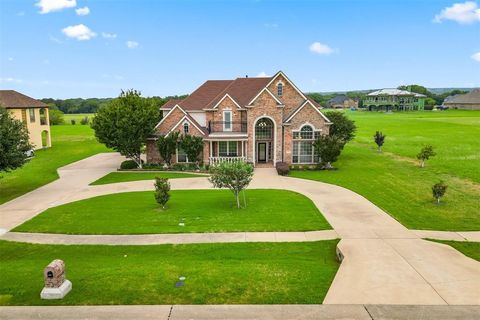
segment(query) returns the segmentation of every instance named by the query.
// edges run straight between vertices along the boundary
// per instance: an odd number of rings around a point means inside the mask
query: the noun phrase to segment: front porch
[[[232,140],[228,139],[220,140],[207,140],[209,153],[208,160],[209,165],[215,165],[221,162],[234,162],[238,161],[247,162],[247,144],[246,137],[242,139]]]

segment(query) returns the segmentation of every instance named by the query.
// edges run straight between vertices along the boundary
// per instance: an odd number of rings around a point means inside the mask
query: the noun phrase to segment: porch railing
[[[223,162],[236,162],[238,161],[245,162],[247,161],[246,157],[238,156],[236,157],[210,157],[209,159],[210,165],[216,165]]]
[[[245,121],[232,121],[228,122],[222,121],[210,121],[208,122],[208,126],[207,128],[209,133],[218,132],[239,132],[246,133],[247,131],[247,122]]]

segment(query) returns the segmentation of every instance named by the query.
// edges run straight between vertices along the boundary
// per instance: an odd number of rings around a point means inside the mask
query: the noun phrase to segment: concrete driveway
[[[329,184],[308,180],[278,176],[274,169],[256,169],[250,188],[273,188],[290,190],[304,194],[314,202],[341,238],[338,248],[344,258],[339,270],[325,299],[324,304],[386,304],[431,305],[453,304],[458,305],[480,305],[480,263],[467,257],[448,246],[420,239],[418,231],[410,231],[387,214],[363,197],[347,189]],[[49,207],[98,195],[130,191],[153,190],[152,181],[138,181],[96,186],[87,186],[91,182],[117,168],[122,158],[116,154],[100,154],[59,169],[60,179],[0,206],[0,227],[9,230],[34,216]],[[212,188],[206,178],[171,179],[172,189],[199,189]]]

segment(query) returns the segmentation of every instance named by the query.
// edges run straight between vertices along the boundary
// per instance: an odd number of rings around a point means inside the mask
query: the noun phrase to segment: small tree
[[[29,136],[28,131],[25,125],[22,121],[14,119],[5,108],[0,106],[0,171],[9,171],[22,166],[25,162],[27,158],[27,151],[31,150],[33,147],[29,142]]]
[[[378,131],[377,130],[374,136],[374,140],[378,147],[378,152],[382,152],[382,149],[381,149],[384,143],[386,136],[387,135],[383,135],[382,132]]]
[[[433,149],[433,146],[429,145],[425,145],[417,155],[417,158],[420,162],[420,166],[422,169],[425,165],[425,161],[429,159],[431,157],[435,156],[436,154]]]
[[[328,111],[324,113],[327,118],[333,123],[329,128],[329,132],[330,136],[334,136],[343,142],[343,145],[352,140],[355,136],[355,132],[357,128],[354,122],[350,119],[343,113],[336,111]]]
[[[168,201],[170,197],[169,190],[170,192],[170,183],[169,183],[167,178],[163,178],[157,177],[155,179],[155,198],[157,202],[161,205],[164,210],[165,206]]]
[[[442,181],[439,182],[433,185],[432,190],[433,197],[436,199],[437,203],[438,204],[439,204],[441,199],[445,194],[448,186]]]
[[[162,135],[158,137],[157,144],[157,148],[159,152],[160,155],[169,168],[171,164],[171,159],[174,154],[175,154],[179,138],[179,132],[171,132],[170,134],[166,135]]]
[[[252,179],[253,175],[253,167],[249,164],[245,163],[241,161],[236,161],[234,162],[222,162],[219,164],[211,167],[210,170],[211,175],[209,180],[215,188],[228,188],[233,192],[236,199],[237,208],[240,208],[240,202],[239,198],[240,192],[248,186]]]
[[[332,163],[337,160],[343,148],[344,144],[340,139],[335,136],[321,135],[313,144],[316,153],[320,156],[321,162],[325,164],[325,169],[333,169]]]
[[[57,109],[49,109],[49,121],[50,125],[57,125],[64,124],[64,113],[61,111]]]
[[[134,90],[125,91],[127,92],[122,91],[119,97],[108,102],[105,106],[101,108],[93,119],[91,126],[95,131],[95,135],[99,141],[108,147],[133,160],[142,168],[141,153],[147,139],[153,132],[155,126],[158,122],[160,118],[160,113],[158,107],[153,100],[141,97],[140,92]]]
[[[185,152],[187,156],[189,162],[193,162],[197,164],[198,166],[198,159],[200,154],[203,150],[203,139],[200,137],[187,134],[186,135],[182,135],[180,139],[180,144],[182,148]]]

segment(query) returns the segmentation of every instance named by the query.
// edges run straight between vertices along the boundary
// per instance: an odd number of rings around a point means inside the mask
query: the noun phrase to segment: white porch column
[[[210,150],[209,148],[210,157],[214,156],[213,155],[212,144],[213,146],[212,141],[210,141]]]
[[[242,139],[241,143],[241,147],[242,151],[241,155],[243,158],[244,154],[244,142]]]

